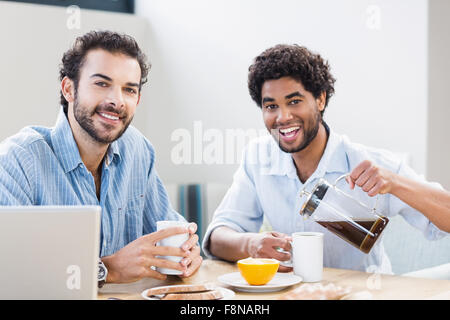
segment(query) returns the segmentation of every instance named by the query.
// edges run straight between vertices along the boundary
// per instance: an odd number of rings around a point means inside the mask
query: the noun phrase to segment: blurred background
[[[202,231],[231,181],[238,164],[242,145],[232,145],[237,161],[175,163],[171,154],[178,143],[173,135],[178,129],[201,138],[200,145],[192,145],[192,151],[205,150],[212,137],[204,132],[215,132],[218,139],[227,131],[252,130],[259,131],[264,129],[260,110],[249,97],[247,86],[247,71],[254,58],[267,48],[280,43],[303,45],[327,58],[336,79],[335,92],[323,117],[334,131],[349,136],[352,141],[398,153],[418,172],[450,189],[450,127],[446,124],[450,117],[450,110],[446,95],[450,65],[450,19],[450,0],[280,0],[276,2],[265,0],[206,0],[62,1],[0,1],[0,102],[2,114],[0,130],[0,141],[29,125],[53,126],[59,109],[59,91],[58,66],[64,53],[78,36],[92,30],[111,30],[132,35],[147,54],[152,64],[148,83],[144,87],[134,124],[153,144],[157,153],[156,167],[170,194],[175,207],[186,214],[205,216]],[[209,200],[187,201],[199,193]],[[443,262],[450,262],[448,253]],[[414,270],[425,265],[408,267]]]

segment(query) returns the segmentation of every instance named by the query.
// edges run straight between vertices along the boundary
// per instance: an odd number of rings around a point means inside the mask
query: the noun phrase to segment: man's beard
[[[130,117],[126,123],[121,131],[115,135],[111,135],[101,136],[99,132],[95,127],[92,118],[97,112],[113,112],[121,115],[121,119],[124,116],[118,111],[111,106],[97,105],[93,112],[91,113],[87,110],[90,110],[79,103],[77,95],[74,100],[74,116],[76,120],[79,124],[81,128],[85,130],[94,140],[102,144],[109,144],[118,139],[119,139],[126,130],[134,117]],[[105,127],[108,128],[107,124]]]
[[[305,129],[304,123],[302,123],[302,128],[304,136],[302,142],[298,146],[290,148],[283,146],[278,129],[277,130],[277,134],[276,139],[281,150],[288,153],[295,153],[303,150],[310,145],[310,144],[316,137],[319,130],[319,126],[322,118],[320,112],[317,112],[314,118],[310,120],[308,124],[310,129],[306,130]]]

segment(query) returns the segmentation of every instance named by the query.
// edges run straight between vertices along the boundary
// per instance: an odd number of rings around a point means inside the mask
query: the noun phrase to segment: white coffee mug
[[[189,238],[189,233],[182,233],[184,234],[179,234],[168,237],[161,240],[157,244],[158,246],[162,246],[181,247]],[[157,221],[157,231],[159,231],[167,228],[176,227],[188,227],[189,223],[182,221]],[[177,270],[173,269],[163,268],[157,267],[156,270],[161,273],[169,275],[180,275],[184,272]],[[157,256],[157,258],[165,259],[176,262],[180,262],[183,258],[179,256]]]
[[[280,261],[280,265],[291,267],[294,269],[294,274],[301,276],[304,282],[317,282],[322,280],[323,268],[323,233],[315,232],[297,232],[292,234],[291,251],[291,261]]]

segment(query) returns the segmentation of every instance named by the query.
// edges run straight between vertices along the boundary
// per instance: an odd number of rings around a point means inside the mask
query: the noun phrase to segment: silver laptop
[[[101,208],[97,206],[34,206],[12,207],[0,206],[0,299],[97,299],[97,282],[99,247],[100,220]]]

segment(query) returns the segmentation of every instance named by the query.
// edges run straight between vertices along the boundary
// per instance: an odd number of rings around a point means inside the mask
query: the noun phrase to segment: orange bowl
[[[269,282],[273,278],[277,271],[279,266],[279,261],[274,259],[262,258],[252,258],[250,257],[245,259],[240,260],[237,262],[238,268],[243,278],[251,285],[263,285]]]

